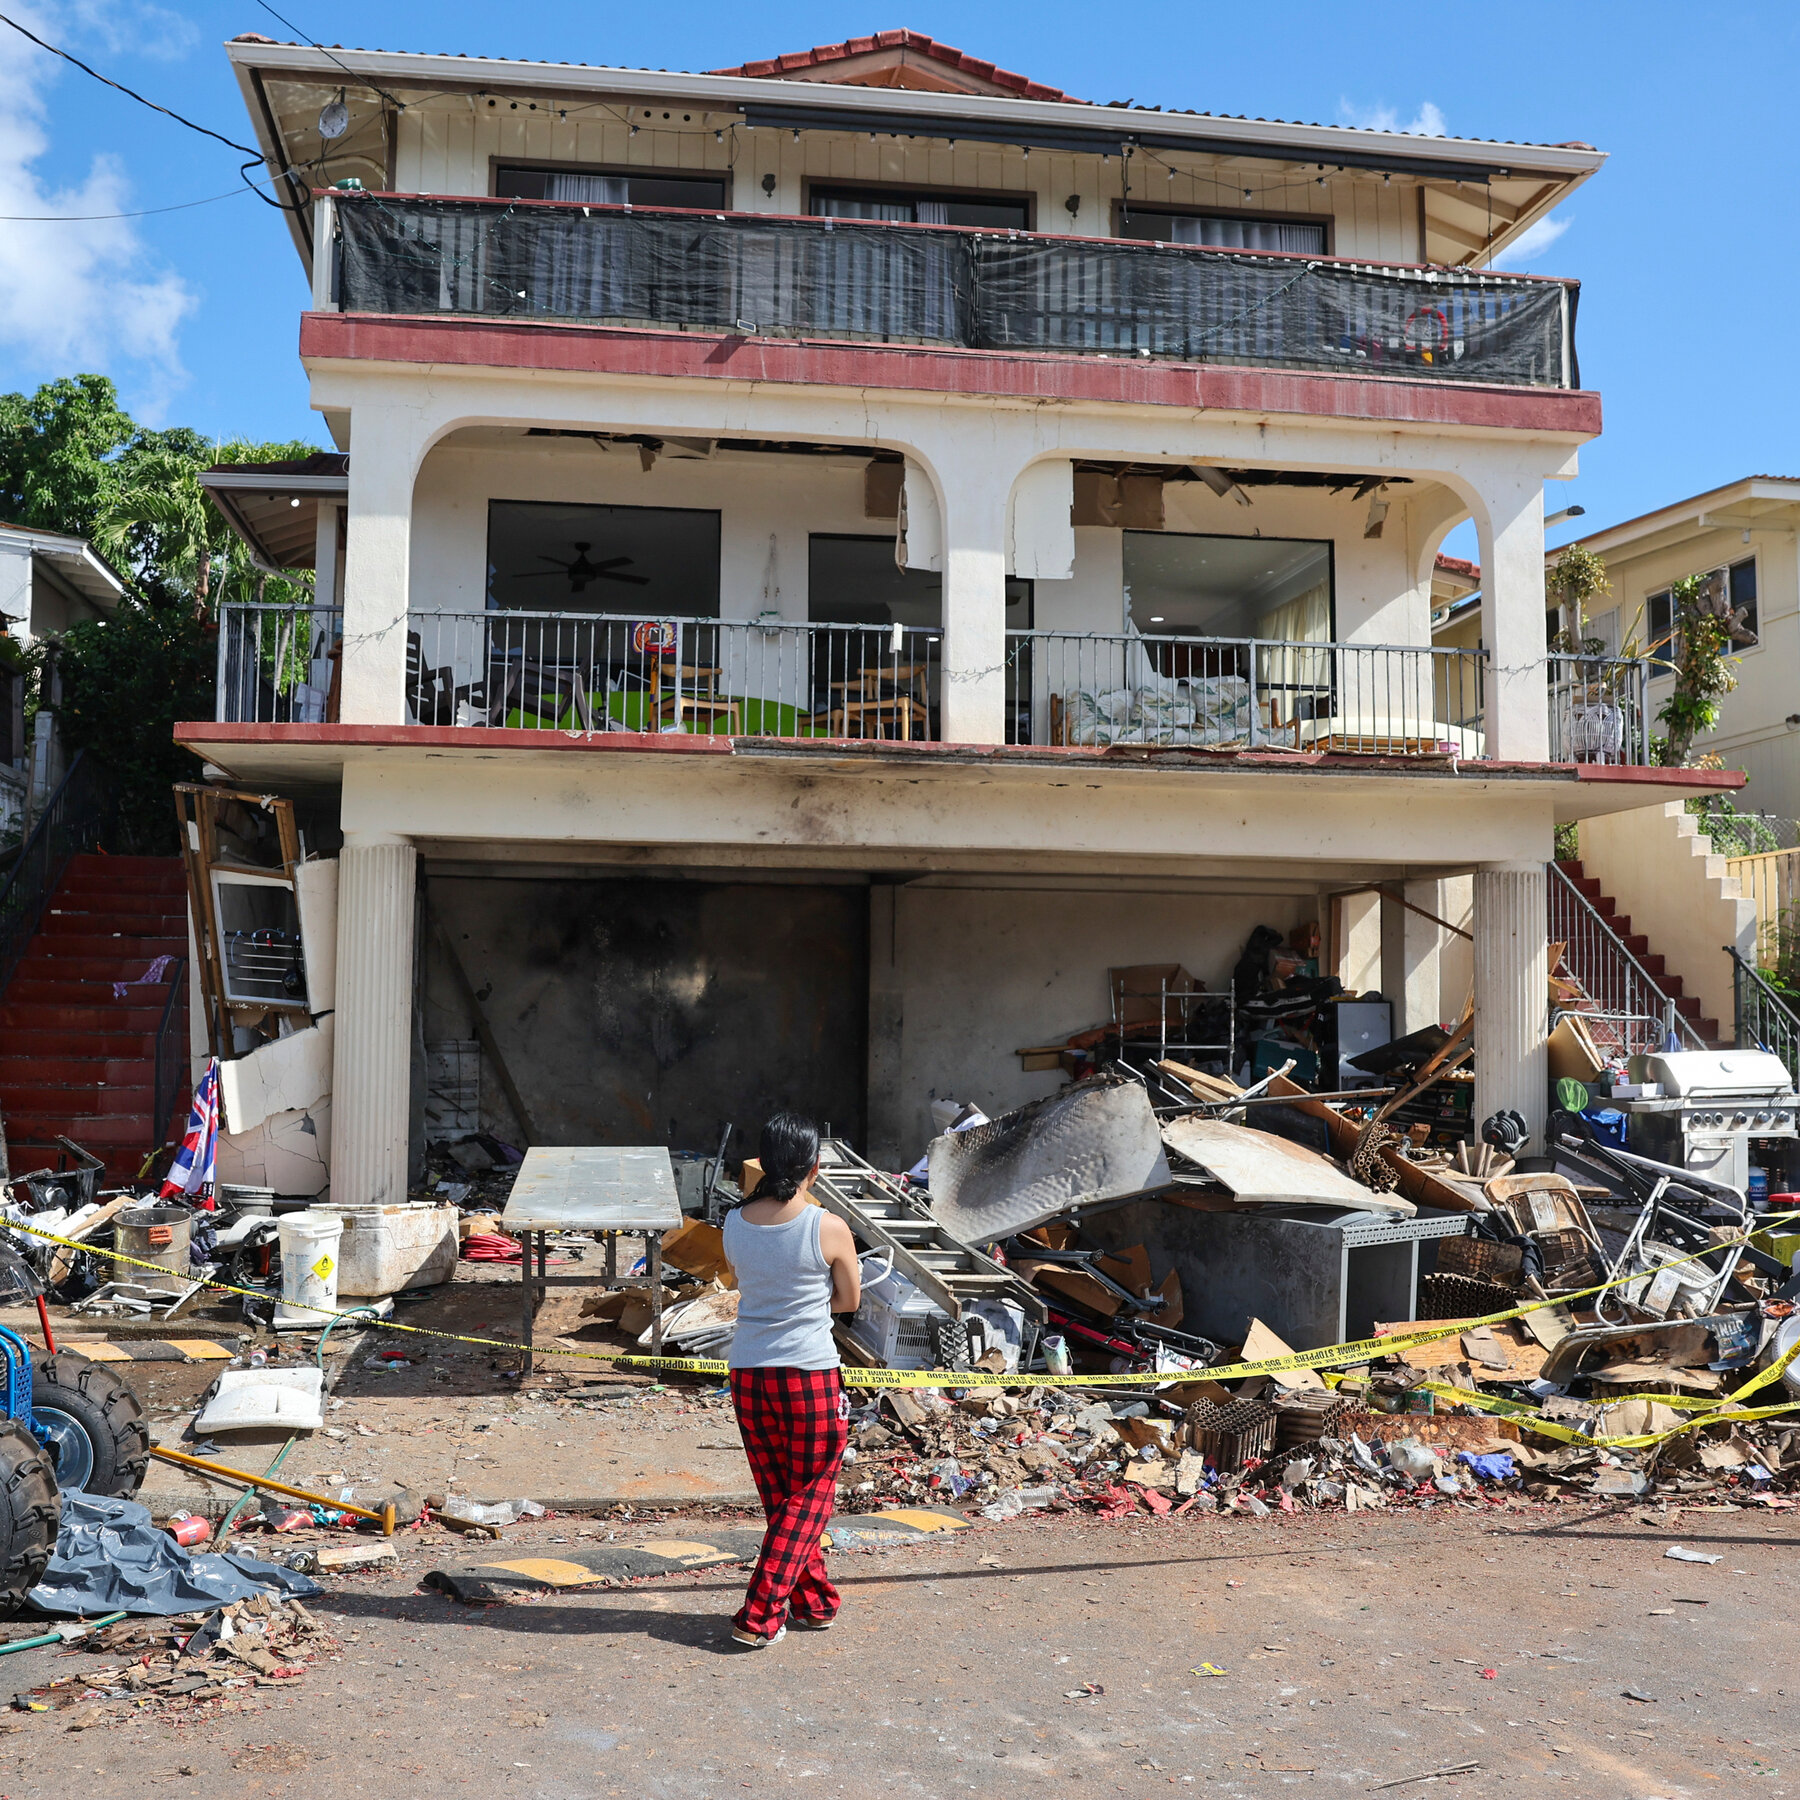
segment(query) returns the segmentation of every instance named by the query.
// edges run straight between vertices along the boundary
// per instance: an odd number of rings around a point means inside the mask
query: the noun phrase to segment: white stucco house
[[[1438,883],[1470,881],[1479,1107],[1544,1115],[1545,866],[1556,821],[1677,799],[1736,779],[1593,759],[1559,739],[1544,629],[1543,502],[1602,424],[1576,359],[1577,283],[1501,273],[1508,244],[1602,167],[1589,145],[1478,142],[1089,102],[902,31],[707,74],[314,48],[246,36],[226,46],[312,287],[299,353],[342,465],[230,476],[238,527],[317,583],[310,610],[227,609],[218,717],[179,728],[198,758],[246,788],[295,796],[339,861],[333,1198],[394,1198],[452,1052],[480,1037],[540,1141],[713,1143],[775,1100],[809,1107],[890,1165],[919,1153],[935,1098],[970,1097],[990,1112],[1052,1090],[1062,1077],[1013,1055],[1107,1017],[1109,967],[1178,962],[1217,991],[1259,923],[1287,934],[1351,896],[1339,963],[1377,885],[1393,898],[1369,964],[1407,1029],[1440,1016]],[[1437,566],[1445,534],[1471,518],[1480,544],[1479,642],[1435,651],[1431,611],[1476,574]]]
[[[42,640],[55,638],[72,624],[109,614],[125,591],[124,579],[82,538],[0,522],[0,844],[19,833],[31,807],[41,803],[62,773],[52,707],[39,712],[37,732],[27,736],[23,653]]]

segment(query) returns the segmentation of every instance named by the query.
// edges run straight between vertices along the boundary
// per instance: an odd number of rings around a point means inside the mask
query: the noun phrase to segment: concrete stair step
[[[184,956],[188,950],[185,934],[163,936],[116,932],[87,934],[72,933],[52,935],[40,933],[31,940],[21,961],[21,968],[42,959],[60,963],[85,958],[101,958],[126,961],[149,960],[159,955]]]
[[[93,1010],[109,1004],[124,1007],[156,1006],[156,1018],[160,1020],[162,1003],[166,998],[169,985],[166,981],[152,986],[132,986],[124,997],[114,997],[112,979],[83,981],[62,978],[34,979],[23,975],[14,978],[7,991],[9,1005],[39,1004]]]
[[[14,975],[14,981],[44,981],[106,984],[109,992],[112,982],[123,981],[136,984],[156,958],[114,954],[106,956],[78,957],[41,957],[29,954],[21,961]],[[172,968],[158,979],[156,986],[165,988],[172,974]]]
[[[147,1116],[154,1110],[155,1098],[153,1085],[37,1085],[0,1088],[0,1103],[5,1105],[7,1117],[43,1117],[74,1110],[93,1115],[131,1114]],[[154,1072],[146,1066],[131,1071],[140,1080]]]
[[[153,1083],[153,1040],[147,1040],[140,1053],[117,1056],[98,1054],[32,1055],[11,1053],[14,1038],[9,1037],[7,1053],[0,1053],[0,1108],[16,1104],[12,1097],[29,1086],[90,1088],[100,1086],[124,1086]]]
[[[70,1029],[60,1023],[50,1023],[56,1016],[40,1008],[25,1008],[29,1021],[7,1030],[0,1042],[8,1056],[39,1058],[75,1058],[138,1059],[155,1055],[156,1027],[135,1030],[122,1027],[99,1029]],[[6,1027],[5,1008],[0,1006],[0,1027]]]
[[[114,883],[81,890],[59,887],[47,910],[50,915],[62,914],[137,916],[166,916],[179,912],[185,915],[185,899],[183,895],[137,890]]]
[[[10,988],[8,1000],[0,1003],[0,1032],[52,1029],[77,1032],[89,1030],[106,1033],[130,1032],[154,1034],[162,1019],[162,1005],[138,1005],[125,1001],[102,1005],[56,1004],[48,1007],[41,1002],[14,999]]]
[[[149,1147],[152,1135],[149,1108],[135,1113],[102,1114],[21,1113],[8,1120],[9,1146],[16,1135],[18,1141],[50,1144],[59,1136],[65,1136],[97,1153],[102,1145]]]

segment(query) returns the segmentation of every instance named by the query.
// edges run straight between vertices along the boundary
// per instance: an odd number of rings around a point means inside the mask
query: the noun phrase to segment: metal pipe
[[[152,1447],[150,1454],[158,1459],[217,1478],[238,1483],[252,1489],[275,1493],[351,1514],[381,1525],[384,1535],[391,1536],[395,1528],[395,1505],[390,1501],[378,1512],[308,1490],[197,1457],[159,1447]]]
[[[53,1632],[31,1638],[0,1645],[0,1655],[6,1655],[33,1648],[64,1644],[72,1640],[65,1638],[61,1632]],[[129,1616],[123,1612],[117,1612],[92,1621],[89,1625],[90,1632],[124,1620]]]

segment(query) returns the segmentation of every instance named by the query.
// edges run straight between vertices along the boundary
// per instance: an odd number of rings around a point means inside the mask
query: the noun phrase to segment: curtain
[[[905,199],[892,203],[827,195],[819,197],[816,203],[817,216],[897,222],[914,222],[915,214],[913,204]]]
[[[1210,247],[1322,255],[1325,251],[1325,228],[1322,224],[1203,216],[1182,216],[1172,220],[1172,242]]]
[[[1285,722],[1326,708],[1332,677],[1330,652],[1300,647],[1329,643],[1331,627],[1331,592],[1328,578],[1263,616],[1255,629],[1258,639],[1289,647],[1258,650],[1257,671],[1259,686],[1270,701],[1274,716]]]
[[[918,223],[930,225],[948,225],[949,204],[945,201],[920,199],[916,206],[916,218]]]
[[[552,201],[592,204],[625,204],[628,200],[628,178],[620,176],[604,176],[576,173],[553,173],[547,178],[545,198]]]

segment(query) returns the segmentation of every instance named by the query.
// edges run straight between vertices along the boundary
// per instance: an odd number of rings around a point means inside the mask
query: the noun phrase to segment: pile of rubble
[[[15,1694],[12,1706],[20,1712],[70,1714],[62,1723],[74,1731],[115,1718],[111,1702],[171,1714],[201,1708],[256,1688],[289,1687],[302,1679],[319,1656],[339,1653],[341,1644],[298,1599],[259,1594],[209,1613],[124,1621],[96,1629],[72,1624],[65,1632],[74,1648],[100,1660]]]

